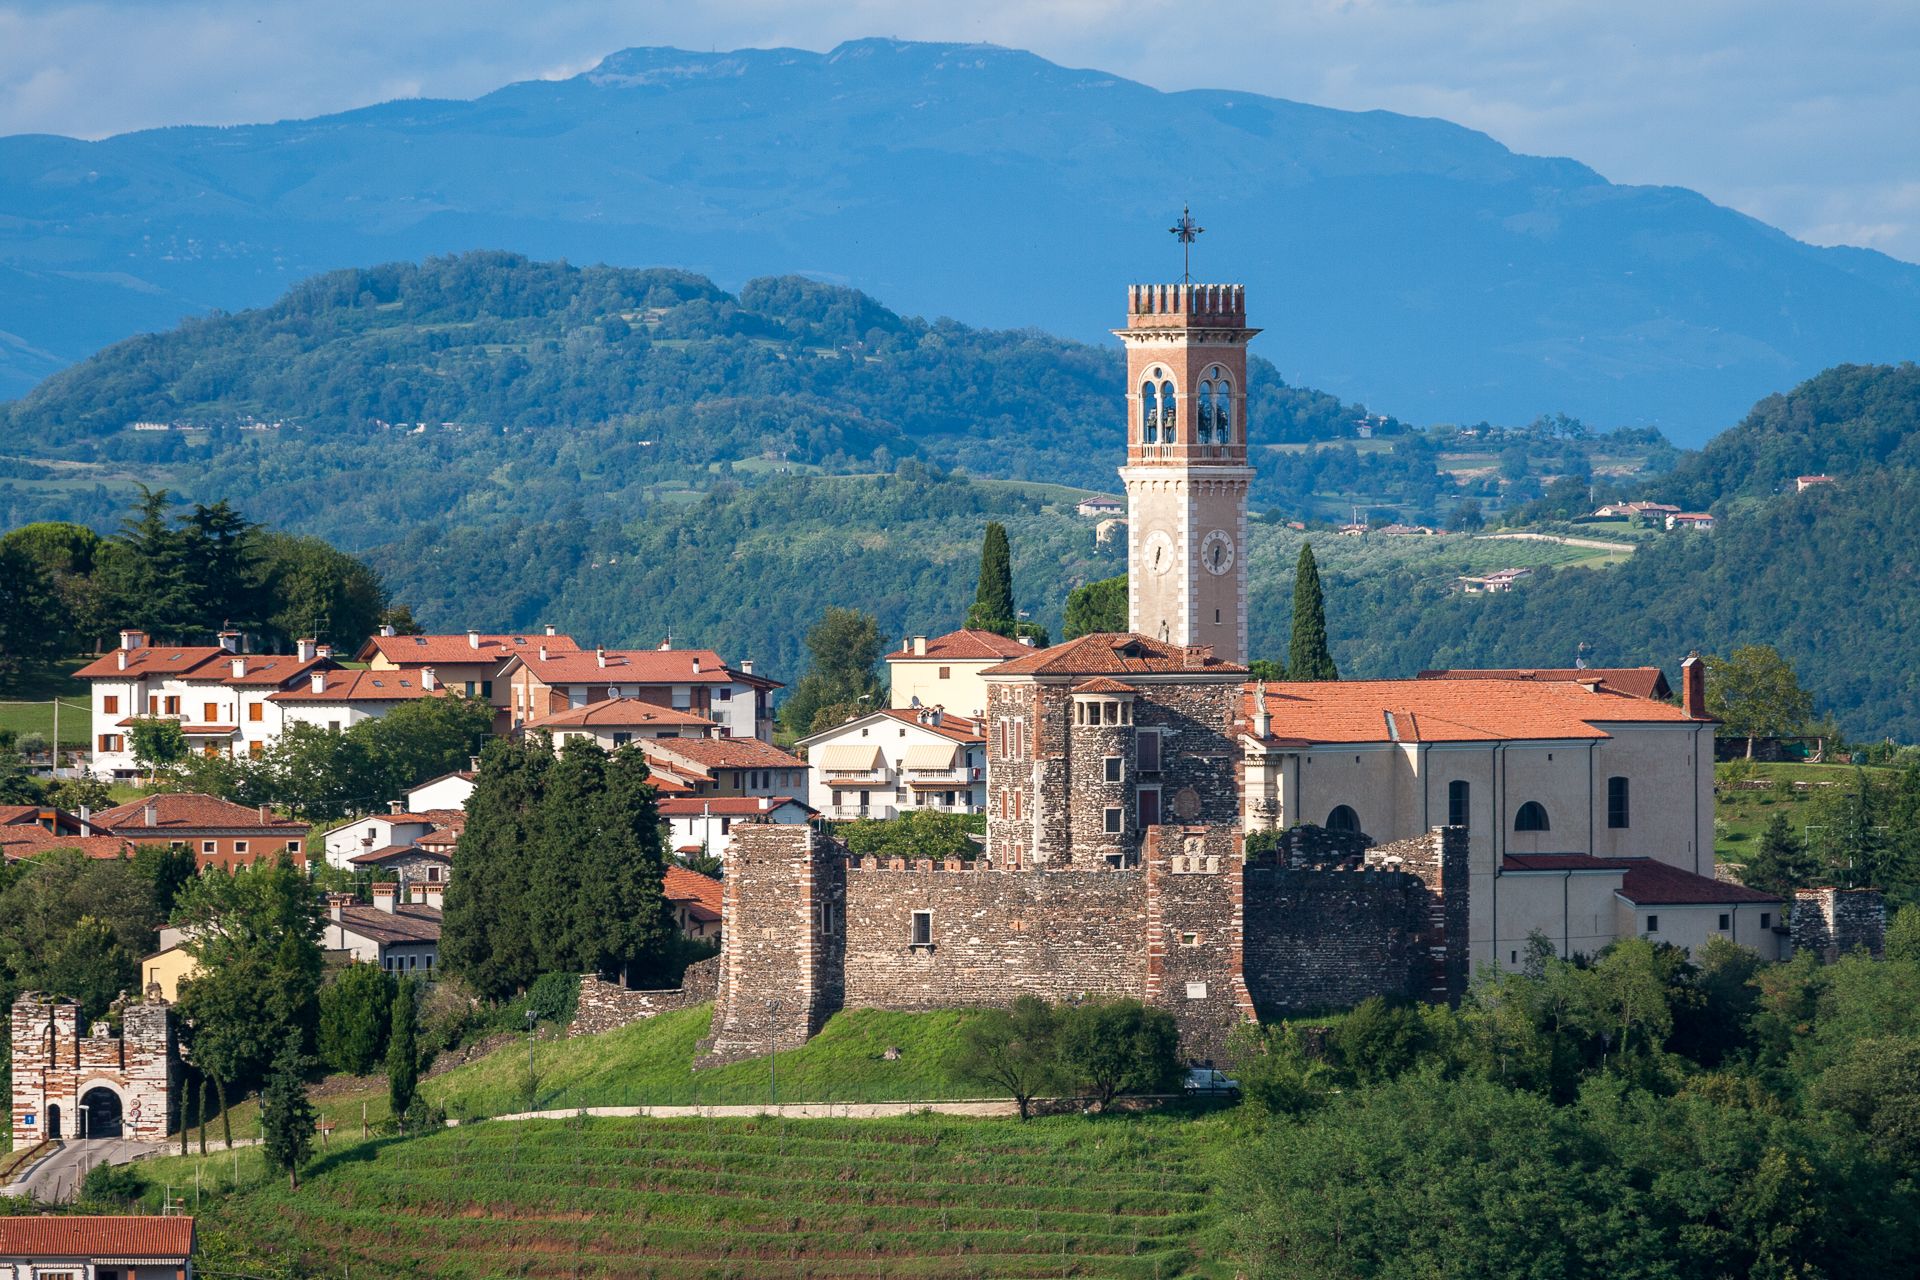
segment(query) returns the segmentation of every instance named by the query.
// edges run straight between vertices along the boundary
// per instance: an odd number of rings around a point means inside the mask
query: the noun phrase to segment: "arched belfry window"
[[[1175,395],[1174,384],[1169,380],[1163,380],[1160,385],[1160,418],[1164,440],[1168,443],[1177,443],[1177,429],[1175,425]]]
[[[1356,811],[1352,807],[1343,804],[1337,806],[1329,813],[1326,823],[1326,831],[1347,834],[1359,834],[1360,826]]]
[[[1217,367],[1210,369],[1207,393],[1213,427],[1212,441],[1222,444],[1232,443],[1233,408],[1232,403],[1232,388],[1225,371]]]
[[[1140,389],[1140,408],[1143,443],[1153,443],[1157,441],[1158,412],[1156,405],[1155,383],[1150,379],[1142,382]]]
[[[1529,801],[1521,805],[1515,815],[1514,828],[1516,832],[1543,832],[1551,830],[1548,815],[1543,805],[1536,801]]]

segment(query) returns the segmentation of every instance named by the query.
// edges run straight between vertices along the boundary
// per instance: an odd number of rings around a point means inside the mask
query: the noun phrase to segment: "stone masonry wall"
[[[1418,876],[1402,870],[1325,870],[1249,867],[1245,876],[1245,980],[1262,1019],[1293,1010],[1345,1008],[1374,995],[1425,995],[1431,980],[1427,943],[1430,924],[1427,888]]]
[[[1147,976],[1143,1000],[1171,1012],[1180,1028],[1182,1051],[1190,1059],[1210,1062],[1223,1059],[1227,1038],[1237,1024],[1255,1019],[1254,1005],[1244,977],[1243,863],[1237,847],[1239,834],[1231,828],[1159,826],[1151,830],[1145,859],[1148,879]]]
[[[849,864],[845,877],[846,904],[845,997],[848,1006],[906,1010],[1006,1004],[1022,993],[1057,1001],[1079,996],[1140,996],[1145,982],[1145,881],[1140,870],[1005,869],[954,860],[939,862],[865,859]],[[912,944],[915,911],[930,912],[931,945]]]
[[[96,1086],[115,1092],[121,1103],[123,1136],[146,1141],[164,1140],[171,1127],[172,1115],[169,1083],[175,1049],[170,1005],[157,999],[123,1006],[121,1035],[114,1035],[104,1018],[82,1035],[78,1007],[69,1000],[29,992],[22,994],[11,1009],[12,1121],[13,1144],[17,1150],[52,1135],[53,1108],[58,1108],[59,1136],[70,1139],[81,1136],[81,1099]]]
[[[1408,994],[1431,1001],[1455,1004],[1464,996],[1469,976],[1470,834],[1465,827],[1448,827],[1373,848],[1364,855],[1367,867],[1403,871],[1418,877],[1426,889],[1426,918],[1421,940],[1426,974]]]
[[[1796,889],[1791,917],[1791,935],[1793,951],[1811,950],[1828,964],[1853,951],[1863,949],[1877,957],[1884,953],[1885,909],[1882,893],[1875,889],[1850,890],[1831,887]]]
[[[690,1007],[713,999],[717,990],[721,957],[715,956],[687,966],[680,987],[674,989],[636,990],[602,979],[596,974],[582,975],[575,1013],[568,1029],[571,1035],[599,1034],[668,1012]]]
[[[746,824],[735,828],[723,889],[724,928],[712,1029],[701,1062],[711,1064],[804,1044],[842,1004],[846,873],[844,848],[800,824]]]

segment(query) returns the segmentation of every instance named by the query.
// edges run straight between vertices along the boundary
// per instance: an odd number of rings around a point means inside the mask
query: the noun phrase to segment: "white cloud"
[[[1865,244],[1920,261],[1920,211],[1908,175],[1920,174],[1919,7],[1905,0],[1833,0],[1818,6],[1775,0],[1620,0],[1602,4],[1563,0],[1067,0],[976,0],[965,6],[885,0],[720,0],[698,5],[583,0],[296,4],[289,0],[94,0],[82,4],[0,3],[0,132],[56,132],[88,137],[174,122],[227,123],[318,114],[405,94],[470,97],[517,79],[566,77],[622,46],[669,43],[695,49],[788,45],[820,50],[857,36],[996,41],[1079,67],[1099,67],[1167,89],[1219,86],[1337,106],[1440,116],[1487,132],[1519,151],[1575,157],[1617,181],[1687,185],[1812,240]]]

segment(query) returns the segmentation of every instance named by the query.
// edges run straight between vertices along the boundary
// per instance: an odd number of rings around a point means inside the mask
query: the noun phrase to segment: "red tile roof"
[[[808,813],[816,812],[812,807],[791,797],[783,796],[767,798],[752,796],[675,796],[657,800],[658,810],[663,817],[698,817],[710,814],[716,817],[749,817],[770,813],[784,806],[794,805]]]
[[[722,885],[720,881],[671,863],[666,869],[663,884],[663,896],[671,902],[695,902],[707,908],[717,919],[722,909]]]
[[[445,696],[449,692],[443,685],[430,691],[422,687],[420,674],[410,671],[380,670],[334,670],[324,673],[322,692],[313,692],[310,680],[270,695],[269,700],[277,702],[339,703],[354,702],[397,701],[432,696]]]
[[[513,660],[548,685],[726,684],[740,682],[768,688],[783,687],[777,682],[732,670],[715,651],[646,649],[555,652],[550,649],[545,659],[536,651],[517,654]]]
[[[36,825],[10,825],[0,827],[0,857],[7,861],[15,861],[58,850],[75,849],[91,858],[108,860],[131,854],[134,847],[132,842],[120,836],[110,835],[79,836],[54,834]]]
[[[1492,679],[1579,683],[1596,679],[1612,690],[1638,697],[1663,700],[1671,696],[1671,689],[1662,670],[1656,666],[1631,668],[1494,669],[1442,669],[1421,671],[1419,679]]]
[[[1243,673],[1245,669],[1218,659],[1203,647],[1185,648],[1133,633],[1092,633],[1040,651],[1027,650],[1026,655],[984,670],[983,676],[1024,675],[1044,676],[1181,674],[1219,676]]]
[[[1594,691],[1573,683],[1476,678],[1456,681],[1440,679],[1280,683],[1266,685],[1270,742],[1310,745],[1324,743],[1439,742],[1606,738],[1610,735],[1600,726],[1610,723],[1659,723],[1702,724],[1670,704],[1627,695],[1604,687]],[[1243,729],[1250,727],[1257,686],[1248,686],[1243,705]]]
[[[196,678],[213,675],[216,670],[221,673],[222,683],[235,687],[278,686],[305,675],[316,667],[332,669],[339,665],[330,658],[318,658],[302,661],[296,656],[270,655],[229,655],[226,663],[195,674]],[[237,676],[232,675],[232,663],[237,656],[244,664],[244,674]]]
[[[1037,652],[1034,647],[989,631],[964,628],[939,637],[927,638],[925,655],[913,653],[911,645],[886,656],[886,661],[1003,661]]]
[[[919,718],[925,709],[902,708],[884,708],[881,714],[958,742],[984,742],[984,728],[979,720],[949,712],[942,711],[940,724],[923,723]]]
[[[438,941],[442,931],[442,912],[440,908],[413,903],[396,903],[392,913],[372,905],[358,904],[342,906],[340,925],[348,932],[377,943],[385,944]],[[335,923],[329,918],[326,922],[330,927]]]
[[[157,675],[179,675],[191,671],[214,659],[233,656],[219,646],[162,646],[147,645],[131,650],[114,650],[74,672],[76,678],[85,679],[107,678],[128,679]],[[120,668],[118,656],[126,653],[126,667]]]
[[[630,697],[618,697],[603,700],[526,722],[522,728],[527,730],[600,727],[613,728],[637,727],[642,728],[680,727],[710,730],[717,727],[716,722],[693,713]]]
[[[660,755],[689,762],[703,769],[806,769],[808,763],[770,744],[751,738],[667,738],[663,739],[641,739],[637,743],[649,757]]]
[[[310,831],[310,825],[275,816],[263,819],[257,808],[236,804],[204,793],[159,793],[96,813],[92,819],[94,826],[136,838],[144,832],[161,832],[175,835],[198,830],[267,829],[277,834],[296,835]],[[144,812],[150,803],[156,810],[156,819],[150,826]]]
[[[1649,858],[1600,858],[1576,854],[1505,855],[1502,871],[1592,871],[1617,870],[1624,873],[1620,894],[1637,906],[1727,905],[1783,902],[1779,895],[1701,875]]]
[[[442,861],[448,861],[448,855],[436,847],[420,845],[391,845],[350,857],[349,862],[364,865],[378,865],[410,854],[426,856]]]
[[[570,635],[482,633],[477,636],[477,646],[466,633],[409,636],[372,636],[360,647],[355,660],[366,662],[379,655],[401,667],[462,663],[503,662],[517,654],[534,652],[543,643],[550,651],[577,650],[579,646]]]
[[[126,1260],[141,1259],[186,1260],[194,1250],[194,1218],[186,1216],[39,1216],[0,1217],[0,1258]]]
[[[1106,676],[1098,676],[1074,686],[1070,692],[1094,694],[1102,693],[1111,694],[1131,694],[1137,692],[1134,687]]]

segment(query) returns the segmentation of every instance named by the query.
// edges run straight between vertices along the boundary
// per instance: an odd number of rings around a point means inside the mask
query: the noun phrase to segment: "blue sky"
[[[987,41],[1033,50],[1060,63],[1110,70],[1165,89],[1211,87],[1250,90],[1339,108],[1439,116],[1485,131],[1518,151],[1576,157],[1616,181],[1687,186],[1815,243],[1862,245],[1920,262],[1920,2],[1910,0],[1732,3],[1722,0],[1512,0],[952,0],[927,4],[849,0],[713,0],[697,4],[507,0],[300,0],[106,0],[74,4],[0,2],[0,133],[51,132],[87,137],[172,123],[230,123],[312,115],[406,95],[469,97],[514,80],[572,75],[617,48],[661,43],[699,49],[786,45],[819,50],[858,36]]]

